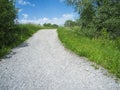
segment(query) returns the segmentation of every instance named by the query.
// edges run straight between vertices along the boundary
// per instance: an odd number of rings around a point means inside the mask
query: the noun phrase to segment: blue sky
[[[77,18],[77,14],[74,12],[74,8],[66,5],[64,1],[65,0],[16,0],[16,7],[19,8],[18,16],[19,18],[19,22],[22,23],[32,23],[39,24],[50,23],[54,24],[63,25],[65,21],[70,19],[71,20],[75,20]]]

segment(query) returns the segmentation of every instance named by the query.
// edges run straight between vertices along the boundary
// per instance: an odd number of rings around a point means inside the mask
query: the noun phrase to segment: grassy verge
[[[71,50],[77,54],[81,56],[85,56],[86,57],[90,60],[93,61],[107,69],[108,69],[109,72],[115,74],[119,79],[120,77],[120,50],[116,47],[115,42],[115,41],[108,40],[104,39],[104,41],[102,38],[92,39],[87,38],[89,37],[81,36],[77,34],[72,30],[71,30],[64,28],[59,28],[58,31],[58,36],[61,41],[64,45],[66,47]]]
[[[59,27],[50,27],[42,26],[43,29],[57,29]]]
[[[41,29],[41,27],[37,25],[29,24],[20,24],[16,26],[15,31],[11,37],[13,40],[13,41],[6,45],[3,45],[2,49],[1,47],[0,50],[0,59],[2,57],[11,51],[11,49],[15,47],[23,42],[31,36],[36,32]]]

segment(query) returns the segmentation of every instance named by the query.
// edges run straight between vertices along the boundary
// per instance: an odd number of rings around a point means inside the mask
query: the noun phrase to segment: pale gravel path
[[[57,35],[56,30],[42,30],[37,32],[34,36],[29,39],[22,45],[14,49],[13,50],[12,55],[8,55],[6,59],[2,59],[0,63],[0,90],[120,90],[120,82],[119,84],[115,82],[112,78],[105,75],[104,74],[101,70],[95,70],[91,65],[91,63],[65,49],[62,45],[58,39]]]

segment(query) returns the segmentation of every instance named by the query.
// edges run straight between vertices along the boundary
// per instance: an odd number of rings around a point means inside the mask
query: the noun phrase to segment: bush
[[[92,39],[92,38],[96,37],[97,33],[96,35],[96,28],[76,28],[74,29],[77,34],[81,36],[86,36]]]

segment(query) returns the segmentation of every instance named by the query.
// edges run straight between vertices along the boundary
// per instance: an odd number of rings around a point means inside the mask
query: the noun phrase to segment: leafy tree
[[[98,30],[101,30],[102,28],[106,28],[108,32],[113,33],[111,34],[116,34],[117,36],[120,35],[120,30],[119,32],[120,28],[120,1],[116,0],[107,0],[103,2],[102,3],[97,9],[97,13],[98,12],[96,16],[96,20],[95,18],[96,22],[96,26]]]
[[[8,28],[6,29],[10,28],[8,29],[14,28],[11,26],[14,26],[14,21],[16,18],[16,11],[14,3],[14,0],[0,0],[0,27],[3,28]]]
[[[64,25],[66,27],[72,27],[77,25],[77,23],[71,20],[67,20]]]
[[[43,26],[48,27],[52,26],[51,25],[51,23],[44,23]]]
[[[87,4],[84,8],[83,12],[81,14],[81,19],[83,28],[84,27],[88,27],[91,22],[93,21],[93,17],[95,16],[95,13],[91,3],[87,3]]]
[[[67,4],[69,5],[73,5],[75,9],[75,11],[77,11],[80,16],[80,20],[81,20],[82,27],[86,27],[90,25],[88,24],[92,22],[90,21],[92,21],[94,16],[95,16],[95,12],[92,2],[92,0],[66,0]]]
[[[89,28],[92,26],[92,29],[94,26],[97,30],[95,31],[99,32],[104,28],[106,28],[107,32],[109,32],[111,35],[116,37],[120,35],[120,0],[66,0],[67,4],[70,5],[74,6],[75,10],[77,11],[80,16],[80,20],[82,27]]]
[[[0,0],[0,47],[1,47],[8,44],[13,41],[14,37],[13,38],[13,34],[15,26],[15,25],[14,21],[16,17],[16,13],[17,13],[15,8],[14,1],[15,0]]]
[[[45,27],[56,28],[58,28],[58,25],[57,24],[45,23],[42,25]]]
[[[58,25],[57,24],[53,24],[52,27],[57,28],[58,28]]]

